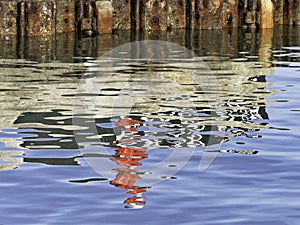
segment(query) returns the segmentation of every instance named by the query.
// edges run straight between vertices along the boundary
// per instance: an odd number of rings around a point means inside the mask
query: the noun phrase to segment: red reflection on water
[[[126,138],[122,137],[111,145],[116,148],[116,152],[115,157],[110,159],[114,161],[121,166],[125,166],[128,168],[115,168],[114,170],[118,172],[115,179],[109,182],[114,186],[123,189],[128,190],[127,194],[133,194],[134,196],[130,197],[123,202],[127,204],[126,208],[142,208],[146,203],[142,194],[146,192],[146,188],[135,185],[136,181],[142,178],[138,175],[140,172],[134,168],[142,165],[141,161],[149,156],[145,153],[147,149],[143,148],[133,147],[123,147],[122,144],[130,143],[133,144],[142,138],[141,136],[136,134],[137,132],[137,128],[143,125],[142,121],[131,119],[120,119],[116,124],[116,126],[122,127],[126,133]]]

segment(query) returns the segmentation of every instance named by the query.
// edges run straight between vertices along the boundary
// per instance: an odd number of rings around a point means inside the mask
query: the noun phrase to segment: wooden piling
[[[95,6],[96,16],[97,25],[96,30],[97,34],[111,33],[112,31],[112,21],[113,9],[112,5],[110,1],[97,1]]]
[[[224,2],[226,1],[223,2],[222,17],[222,27],[228,28],[229,27],[238,27],[238,23],[239,19],[238,14],[238,1],[234,0],[227,0],[229,1]]]
[[[26,20],[26,34],[30,36],[50,35],[54,33],[54,29],[55,25],[54,20],[55,6],[53,1],[45,1],[43,2],[37,1],[33,2],[26,2],[25,6]]]
[[[19,2],[21,3],[18,3],[18,18],[19,16],[18,27],[17,34],[20,36],[25,36],[26,34],[26,21],[25,8],[25,4],[27,3],[23,2]]]
[[[274,13],[274,25],[282,25],[283,23],[283,12],[284,0],[274,0],[276,1],[272,1],[274,5],[275,8]],[[262,5],[263,6],[262,8],[267,10],[267,7],[266,6]]]
[[[4,1],[0,1],[0,35],[13,35],[17,34],[17,25],[18,27],[17,20],[18,13],[17,6],[17,2],[15,2],[9,1],[11,2]]]
[[[142,24],[142,29],[145,31],[152,32],[159,31],[163,31],[167,30],[167,0],[145,0],[143,1],[143,5]]]
[[[131,4],[130,0],[112,0],[113,13],[112,22],[112,29],[117,30],[122,30],[131,29]]]
[[[131,0],[131,29],[136,30],[142,29],[141,28],[141,4],[140,0]]]
[[[297,25],[300,26],[300,0],[294,0],[293,5],[293,25]]]
[[[275,18],[274,11],[275,9],[272,0],[259,0],[258,2],[260,10],[260,28],[273,28],[274,26],[274,16]]]
[[[262,28],[270,28],[277,24],[300,25],[300,0],[14,0],[8,1],[0,0],[0,35],[21,35],[19,36],[51,35],[57,33],[62,33],[75,32],[79,34],[89,34],[87,35],[110,33],[114,30],[137,30],[142,29],[149,32],[163,31],[174,28],[207,29],[222,29],[232,27],[242,27],[255,28],[258,26]]]
[[[74,32],[75,30],[75,5],[74,1],[70,0],[58,0],[60,1],[56,1],[56,7],[57,11],[56,16],[56,33],[63,33]]]
[[[196,9],[196,13],[198,20],[198,28],[201,29],[222,29],[222,16],[221,16],[223,5],[223,1],[219,0],[207,0],[205,1],[197,0]]]
[[[191,29],[195,29],[195,15],[196,17],[195,11],[195,7],[196,5],[195,0],[191,0],[186,2],[187,7],[186,5],[187,10],[186,15],[186,24],[187,28]]]
[[[187,4],[186,6],[186,1],[182,0],[168,0],[167,3],[168,7],[167,18],[167,26],[169,29],[173,28],[177,29],[178,28],[186,28],[186,19],[187,13],[186,15],[186,10]]]

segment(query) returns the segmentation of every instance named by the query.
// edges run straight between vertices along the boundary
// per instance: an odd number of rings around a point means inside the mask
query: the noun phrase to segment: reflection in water
[[[273,74],[272,60],[280,58],[288,62],[298,58],[295,54],[281,49],[282,44],[293,45],[293,39],[287,44],[285,39],[275,49],[285,51],[284,55],[272,51],[274,39],[282,38],[277,36],[273,37],[273,30],[264,30],[259,34],[251,32],[245,33],[239,30],[229,31],[202,31],[201,33],[184,31],[177,31],[177,37],[170,33],[162,38],[186,46],[196,52],[214,73],[222,90],[205,94],[190,77],[185,77],[173,68],[163,68],[172,72],[171,77],[165,69],[164,75],[155,77],[150,81],[154,83],[165,82],[158,87],[171,90],[180,86],[181,90],[162,97],[155,89],[145,91],[145,87],[138,79],[144,78],[150,65],[153,72],[162,70],[161,65],[144,63],[113,67],[114,80],[103,90],[102,95],[87,92],[80,95],[87,100],[94,98],[102,99],[103,105],[121,93],[127,93],[139,95],[143,94],[144,100],[135,104],[130,114],[123,117],[110,117],[103,112],[103,107],[91,114],[81,114],[73,115],[73,101],[78,96],[76,89],[80,78],[85,74],[86,82],[99,78],[99,72],[95,67],[95,62],[91,62],[88,73],[82,62],[95,59],[110,49],[130,41],[142,39],[142,35],[120,35],[81,39],[61,37],[56,39],[21,41],[14,39],[2,40],[2,43],[9,43],[9,49],[2,45],[0,51],[2,59],[0,59],[1,73],[0,82],[1,86],[0,93],[2,116],[0,120],[2,130],[0,134],[0,170],[14,169],[23,163],[35,163],[60,166],[64,165],[80,166],[83,158],[98,158],[114,162],[113,174],[115,178],[109,180],[110,184],[127,191],[130,196],[123,202],[130,208],[142,208],[146,203],[144,195],[149,186],[139,185],[140,180],[150,171],[144,171],[143,166],[155,162],[176,148],[197,148],[231,141],[237,138],[260,138],[259,130],[269,128],[268,123],[269,116],[267,112],[268,98],[276,93],[271,89],[272,83],[268,82],[268,77]],[[215,150],[224,153],[257,154],[260,149],[244,149],[241,142],[233,149]],[[79,153],[78,149],[89,148],[103,146],[109,150],[109,154],[101,154]],[[207,94],[216,95],[218,100],[212,108],[207,106]],[[107,179],[98,177],[79,180],[69,180],[73,183],[85,183]],[[123,79],[130,79],[132,90],[124,86]],[[77,126],[71,123],[75,116],[84,126]],[[75,133],[81,136],[81,143],[76,143]],[[35,46],[41,46],[41,52],[31,51]],[[217,111],[218,106],[224,109],[221,117]],[[97,134],[90,128],[96,123]],[[169,178],[164,174],[160,174],[162,180]],[[219,47],[216,43],[221,41]],[[171,166],[177,165],[175,161]]]
[[[135,185],[136,180],[141,178],[139,175],[139,171],[134,168],[143,165],[140,161],[149,156],[145,152],[147,148],[126,147],[126,143],[132,144],[136,143],[141,139],[140,134],[138,134],[137,128],[142,125],[142,121],[139,121],[131,119],[130,120],[124,119],[120,119],[116,124],[117,128],[118,127],[124,128],[125,138],[118,139],[111,145],[116,147],[115,153],[115,157],[111,159],[121,166],[125,166],[127,168],[117,168],[113,169],[117,172],[116,178],[109,183],[119,188],[126,189],[130,191],[126,194],[136,194],[132,197],[130,197],[123,202],[130,205],[126,207],[135,208],[142,208],[145,203],[142,193],[146,192],[146,187],[140,187]]]

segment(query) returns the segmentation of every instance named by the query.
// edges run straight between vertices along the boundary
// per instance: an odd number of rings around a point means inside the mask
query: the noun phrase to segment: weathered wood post
[[[75,31],[75,2],[72,0],[57,0],[56,3],[56,16],[55,20],[56,26],[55,24],[56,29],[56,33],[66,33]]]
[[[141,1],[139,0],[131,0],[131,28],[135,30],[139,30],[141,27]]]
[[[104,0],[101,1],[96,1],[95,7],[96,15],[96,19],[97,23],[96,30],[97,34],[112,33],[112,22],[113,8],[111,2],[112,1]]]
[[[77,33],[84,33],[88,35],[92,35],[95,30],[95,24],[96,22],[94,16],[94,6],[93,8],[94,1],[90,0],[83,0],[85,1],[80,0],[76,0],[75,5],[75,18],[76,16],[75,24]]]
[[[167,30],[167,0],[143,0],[143,6],[142,25],[142,29],[146,31],[152,32],[153,31],[163,31]]]
[[[273,28],[274,26],[274,9],[275,11],[274,5],[272,1],[273,0],[259,0],[258,2],[260,10],[260,28]]]
[[[219,0],[209,0],[203,1],[197,0],[196,5],[196,18],[198,18],[198,27],[196,28],[203,29],[222,29],[222,16],[223,1]]]
[[[228,1],[223,1],[222,18],[223,27],[238,27],[239,18],[238,15],[238,1],[236,0],[226,0]]]
[[[293,5],[293,25],[296,25],[300,26],[300,0],[294,0]]]
[[[17,28],[18,24],[17,23],[17,11],[18,13],[17,6],[17,2],[0,1],[0,35],[13,35],[17,34]]]
[[[25,14],[26,33],[28,36],[43,35],[50,35],[54,33],[55,33],[55,19],[54,21],[56,9],[54,1],[31,1],[29,2],[25,2]]]
[[[284,0],[273,0],[274,6],[275,7],[274,12],[274,24],[277,24],[282,25],[283,23],[283,12]]]
[[[167,18],[167,27],[171,29],[172,28],[186,28],[186,15],[187,17],[186,10],[186,6],[187,8],[186,1],[184,0],[168,0],[167,3],[168,7]]]
[[[187,9],[187,13],[186,17],[187,16],[186,20],[187,20],[186,24],[186,28],[193,29],[195,29],[195,22],[196,18],[195,17],[195,7],[196,5],[195,0],[191,0],[186,2],[187,6],[186,5]]]
[[[115,30],[122,30],[131,29],[131,4],[130,0],[112,0],[112,6],[114,10],[113,12],[112,27]]]
[[[258,22],[258,16],[257,7],[258,3],[257,0],[249,0],[247,1],[246,14],[245,21],[244,21],[246,25],[250,28],[255,29]]]
[[[207,29],[218,29],[241,26],[252,28],[256,28],[259,24],[261,28],[271,28],[277,24],[300,25],[300,0],[13,0],[9,1],[5,0],[0,0],[0,35],[21,35],[19,36],[51,35],[57,33],[62,33],[73,32],[89,34],[97,33],[98,34],[109,33],[113,30],[127,30],[132,29],[137,30],[142,28],[145,31],[163,31],[174,28]]]

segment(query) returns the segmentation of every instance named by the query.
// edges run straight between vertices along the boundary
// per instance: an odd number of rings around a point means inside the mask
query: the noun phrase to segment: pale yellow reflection
[[[8,170],[17,168],[18,165],[24,162],[23,161],[22,155],[24,155],[24,152],[22,151],[0,151],[0,170]]]
[[[261,29],[260,32],[259,56],[259,60],[260,62],[264,62],[264,66],[266,67],[270,67],[272,66],[271,61],[272,54],[273,40],[273,34],[274,30],[272,29]]]

